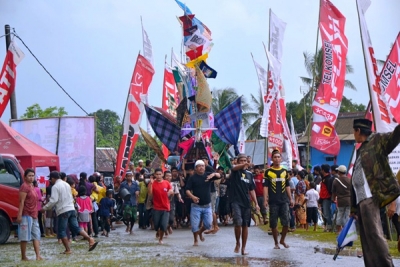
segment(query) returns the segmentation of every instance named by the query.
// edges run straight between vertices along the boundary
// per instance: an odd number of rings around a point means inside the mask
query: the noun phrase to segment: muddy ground
[[[150,230],[140,230],[135,226],[133,235],[126,234],[124,225],[116,225],[116,230],[111,232],[109,238],[103,237],[97,238],[100,242],[97,248],[89,253],[87,242],[79,241],[71,245],[74,254],[62,256],[63,246],[57,243],[56,238],[43,238],[41,242],[41,252],[46,261],[25,263],[20,261],[19,242],[12,237],[5,245],[0,245],[0,266],[93,266],[182,266],[230,266],[234,265],[249,266],[269,266],[273,267],[294,266],[349,266],[353,267],[364,266],[362,258],[356,257],[357,251],[346,251],[334,262],[332,253],[335,248],[333,244],[326,244],[304,240],[294,233],[287,236],[287,242],[291,248],[277,250],[273,249],[273,238],[257,227],[252,226],[249,230],[249,238],[247,246],[249,256],[241,256],[233,252],[235,242],[232,226],[222,226],[216,235],[205,235],[206,241],[200,243],[198,247],[193,247],[192,233],[187,228],[175,230],[173,234],[165,239],[164,245],[158,245],[155,236],[155,232]],[[28,245],[28,257],[34,260],[34,255],[32,245]],[[395,266],[400,266],[400,259],[394,259]],[[353,256],[344,256],[349,253]]]

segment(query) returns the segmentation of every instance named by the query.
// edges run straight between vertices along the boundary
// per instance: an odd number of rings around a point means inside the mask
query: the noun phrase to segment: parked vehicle
[[[17,227],[16,218],[17,220],[19,205],[19,188],[23,181],[23,175],[24,171],[19,162],[15,156],[11,154],[0,154],[0,244],[4,244],[8,240],[12,230],[15,230]]]

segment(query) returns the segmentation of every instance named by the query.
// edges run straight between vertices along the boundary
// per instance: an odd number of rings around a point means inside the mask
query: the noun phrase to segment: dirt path
[[[277,250],[273,249],[273,238],[257,227],[252,226],[249,230],[249,237],[247,246],[248,256],[241,256],[233,252],[235,245],[233,226],[222,227],[216,235],[205,235],[205,242],[200,242],[199,247],[193,247],[193,238],[190,230],[186,228],[177,230],[165,240],[164,245],[157,245],[154,231],[148,230],[140,230],[135,226],[133,235],[126,234],[124,225],[117,225],[117,230],[111,232],[108,238],[100,237],[98,247],[92,252],[87,252],[87,242],[79,241],[71,246],[73,255],[60,255],[64,248],[53,238],[44,238],[41,243],[42,256],[47,260],[42,263],[20,263],[19,244],[17,240],[12,238],[6,245],[0,246],[0,266],[67,266],[128,266],[204,266],[208,265],[221,266],[239,265],[246,266],[271,266],[275,267],[286,266],[350,266],[355,267],[364,266],[363,260],[354,256],[339,256],[335,263],[332,259],[332,255],[321,253],[322,248],[335,248],[334,246],[301,239],[294,234],[290,234],[286,239],[291,248]],[[30,244],[28,248],[28,257],[34,258],[33,250]],[[400,259],[395,259],[394,264],[400,266]],[[316,250],[316,246],[322,247]]]

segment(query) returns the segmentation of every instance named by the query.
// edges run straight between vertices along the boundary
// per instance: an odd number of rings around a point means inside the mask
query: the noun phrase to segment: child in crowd
[[[88,230],[88,224],[90,221],[90,215],[93,211],[93,208],[91,199],[86,194],[86,187],[84,186],[80,186],[78,190],[78,196],[79,196],[76,200],[76,202],[79,207],[78,214],[78,219],[79,225],[86,233]]]
[[[106,197],[102,198],[100,202],[99,209],[99,215],[101,218],[102,227],[103,231],[102,235],[106,237],[108,237],[110,230],[110,226],[111,216],[113,213],[114,206],[114,202],[112,198],[113,196],[113,191],[109,189],[106,193]]]
[[[54,224],[55,213],[53,209],[49,210],[48,209],[45,213],[45,237],[54,237],[56,236],[53,230]],[[46,200],[44,204],[43,202],[44,206],[49,200],[51,196],[51,190],[52,186],[48,186],[47,188],[46,186]]]
[[[307,218],[306,231],[308,231],[309,223],[310,225],[312,221],[314,226],[314,231],[316,231],[317,224],[318,220],[318,206],[319,194],[315,189],[315,183],[311,181],[310,185],[310,189],[306,192],[305,198],[303,204],[307,203]]]

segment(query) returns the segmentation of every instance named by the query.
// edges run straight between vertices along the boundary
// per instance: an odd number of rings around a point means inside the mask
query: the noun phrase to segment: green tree
[[[221,89],[213,89],[212,110],[214,114],[215,115],[219,113],[222,109],[231,103],[239,97],[234,88],[228,87],[227,88]],[[243,95],[242,98],[242,102],[241,100],[243,114],[242,112],[242,120],[245,127],[247,127],[250,123],[250,121],[254,118],[254,114],[252,113],[252,109],[248,103],[247,103],[246,99]]]
[[[262,115],[264,111],[264,103],[261,92],[259,90],[258,97],[255,97],[252,93],[251,96],[251,103],[253,108],[253,112],[251,113],[251,117],[256,120],[254,120],[249,126],[246,130],[247,141],[248,140],[262,139],[262,137],[260,134],[260,127],[261,125]]]
[[[112,147],[118,150],[119,145],[122,132],[122,127],[120,118],[116,112],[108,109],[104,110],[100,109],[95,112],[88,115],[96,117],[96,129],[97,141],[96,143],[97,147]]]
[[[57,107],[55,106],[49,107],[43,110],[40,106],[40,105],[36,103],[31,106],[27,107],[25,113],[19,118],[24,119],[38,118],[55,117],[61,117],[67,115],[68,115],[68,113],[65,109],[64,107]]]

